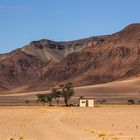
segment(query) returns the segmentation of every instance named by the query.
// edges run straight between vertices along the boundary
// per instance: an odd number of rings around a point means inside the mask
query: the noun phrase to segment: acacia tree
[[[53,105],[51,104],[53,99],[53,95],[50,93],[49,94],[45,94],[45,98],[48,103],[49,103],[49,106]]]
[[[68,106],[68,102],[70,98],[74,95],[74,91],[72,83],[68,82],[67,84],[63,85],[61,85],[62,91],[62,96],[64,99],[65,105]]]
[[[74,95],[74,91],[72,83],[69,82],[63,85],[60,85],[60,89],[54,88],[52,90],[49,94],[39,94],[37,95],[38,101],[44,102],[42,103],[48,102],[50,106],[53,105],[51,104],[53,99],[55,99],[55,100],[57,103],[58,106],[59,104],[60,97],[63,97],[64,99],[65,105],[68,106],[68,102],[73,95]]]
[[[59,89],[55,88],[53,88],[52,91],[53,98],[54,98],[58,106],[59,106],[59,100],[62,95],[62,93]]]
[[[40,101],[44,103],[47,102],[48,102],[50,107],[52,104],[51,104],[53,99],[53,95],[50,93],[48,94],[39,94],[37,95],[38,101]]]
[[[37,94],[37,100],[42,102],[45,103],[46,102],[45,98],[45,94]]]

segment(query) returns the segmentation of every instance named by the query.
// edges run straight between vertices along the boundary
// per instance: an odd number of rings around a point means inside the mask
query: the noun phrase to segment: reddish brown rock
[[[70,81],[74,83],[74,86],[80,86],[87,85],[104,83],[122,79],[132,77],[138,77],[140,73],[140,24],[132,24],[127,27],[121,31],[112,35],[108,36],[93,37],[81,40],[72,41],[66,42],[55,42],[47,40],[34,41],[29,45],[8,54],[2,55],[0,57],[0,90],[5,91],[13,89],[18,88],[18,91],[31,91],[49,89],[49,88],[64,82]]]

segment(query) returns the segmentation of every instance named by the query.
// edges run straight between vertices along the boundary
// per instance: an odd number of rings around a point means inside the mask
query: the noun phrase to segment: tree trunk
[[[65,97],[64,101],[66,106],[68,106],[68,101]]]
[[[57,104],[58,107],[59,105],[59,98],[55,98],[55,100]]]
[[[50,100],[49,105],[50,107],[52,105]]]
[[[59,99],[58,97],[57,104],[59,107]]]

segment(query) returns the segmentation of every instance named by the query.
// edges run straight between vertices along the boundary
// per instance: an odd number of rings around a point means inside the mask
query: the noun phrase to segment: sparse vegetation
[[[29,100],[25,100],[25,102],[27,105],[30,101]]]
[[[100,137],[104,137],[108,135],[105,133],[99,133],[98,136]]]
[[[84,96],[80,96],[79,99],[80,101],[80,99],[84,99]]]
[[[21,137],[20,135],[19,140],[23,140],[24,139],[22,135]]]
[[[128,102],[128,104],[135,104],[135,101],[133,99],[129,99]]]
[[[53,95],[51,93],[49,94],[38,94],[37,97],[38,99],[36,100],[43,102],[44,103],[48,102],[51,107],[51,103],[53,99]]]
[[[44,103],[46,102],[45,97],[46,94],[37,94],[37,101],[40,101]]]
[[[101,104],[102,104],[106,102],[106,100],[105,99],[101,99],[96,101]]]
[[[64,102],[66,106],[68,106],[68,102],[73,95],[74,95],[74,91],[72,83],[68,83],[70,82],[67,83],[63,85],[60,85],[60,88],[53,88],[49,94],[45,93],[47,94],[38,94],[37,97],[37,101],[39,101],[44,103],[48,102],[50,106],[53,105],[51,104],[53,99],[56,101],[57,105],[59,105],[59,101],[62,96],[64,98]]]
[[[62,91],[61,93],[60,89],[54,88],[52,90],[53,99],[54,98],[58,106],[59,106],[59,100],[62,95]]]
[[[53,99],[53,94],[51,93],[49,94],[45,94],[45,101],[49,103],[49,106],[53,105],[51,104]]]
[[[8,140],[24,140],[24,137],[22,136],[21,136],[18,138],[12,137]]]
[[[62,86],[62,96],[64,99],[65,105],[68,106],[68,100],[74,95],[74,91],[72,83],[68,82],[68,83]]]

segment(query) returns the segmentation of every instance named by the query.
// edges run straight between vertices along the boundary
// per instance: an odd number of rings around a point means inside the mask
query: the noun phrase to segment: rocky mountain
[[[98,84],[129,78],[134,77],[138,77],[140,74],[140,24],[131,24],[122,30],[118,32],[111,35],[93,37],[79,40],[64,42],[57,42],[45,39],[38,41],[33,41],[28,45],[20,49],[15,50],[10,53],[6,54],[0,55],[0,92],[21,92],[43,90],[48,89],[61,83],[69,81],[73,82],[74,86],[78,86]]]

